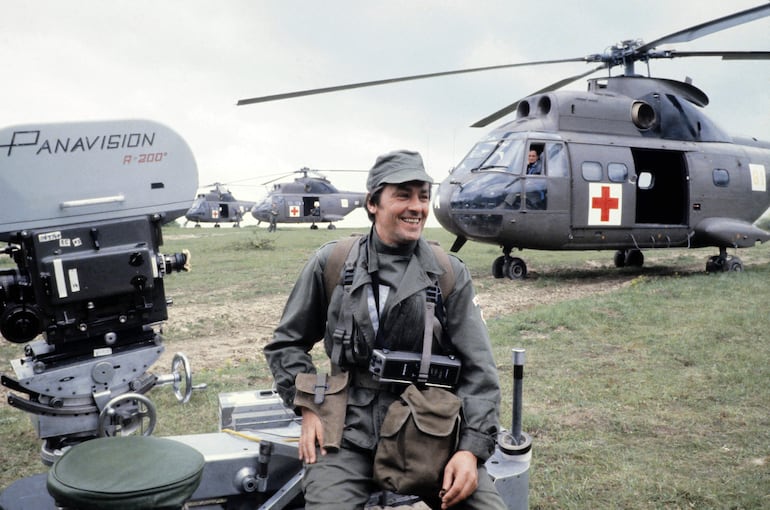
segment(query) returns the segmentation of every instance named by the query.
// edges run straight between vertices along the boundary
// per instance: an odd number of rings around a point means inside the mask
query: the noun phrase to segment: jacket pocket
[[[319,416],[323,425],[324,441],[323,448],[332,449],[339,449],[345,420],[348,396],[349,372],[343,372],[335,375],[300,373],[295,378],[296,393],[294,401],[295,406],[307,407]]]
[[[425,495],[436,496],[441,487],[444,467],[456,449],[459,431],[461,401],[457,396],[443,389],[431,387],[421,390],[411,384],[396,402],[391,403],[382,425],[374,463],[374,479],[384,489],[403,494]]]

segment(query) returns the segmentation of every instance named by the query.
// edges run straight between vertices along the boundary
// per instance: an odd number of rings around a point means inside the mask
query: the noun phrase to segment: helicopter
[[[214,227],[219,228],[221,222],[234,222],[233,227],[239,227],[244,215],[254,206],[256,202],[242,201],[236,200],[232,193],[221,183],[217,182],[203,187],[214,187],[205,193],[199,193],[191,206],[185,214],[185,225],[190,221],[194,221],[196,229],[200,227],[200,223],[215,223]]]
[[[598,64],[586,72],[561,79],[477,121],[471,127],[484,127],[510,114],[516,115],[484,136],[438,186],[432,205],[439,224],[457,237],[450,250],[457,253],[468,240],[501,246],[503,254],[492,262],[492,274],[497,278],[523,279],[528,273],[525,261],[511,255],[513,249],[568,250],[615,250],[614,263],[617,267],[641,267],[644,262],[643,249],[716,247],[719,253],[707,258],[706,272],[743,271],[742,260],[727,253],[727,249],[750,247],[770,239],[770,233],[754,225],[770,205],[767,183],[770,171],[770,143],[752,138],[731,137],[701,110],[710,103],[707,95],[688,80],[681,81],[649,75],[650,60],[686,57],[720,57],[724,60],[770,60],[770,51],[681,51],[657,48],[661,45],[686,42],[770,15],[770,5],[765,4],[686,28],[646,43],[641,40],[625,40],[600,53],[565,59],[535,61],[422,74],[243,99],[236,104],[244,105],[406,81],[507,68],[578,62]],[[607,76],[589,79],[586,91],[559,90],[564,86],[604,70]],[[638,61],[648,64],[648,76],[638,75],[634,67]],[[530,154],[536,161],[534,173],[529,167]],[[621,67],[624,73],[612,76],[614,67]]]
[[[329,222],[327,229],[332,230],[337,229],[333,222],[342,220],[347,214],[364,205],[365,193],[359,192],[340,191],[324,176],[318,171],[304,167],[292,173],[302,174],[291,182],[273,184],[273,188],[264,199],[251,208],[251,215],[260,222],[268,222],[268,232],[275,232],[277,223],[311,223],[310,228],[314,230],[318,229],[317,223]],[[267,185],[287,175],[283,176],[263,184]]]

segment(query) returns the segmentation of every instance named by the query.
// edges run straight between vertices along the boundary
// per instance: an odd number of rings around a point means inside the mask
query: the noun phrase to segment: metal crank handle
[[[156,382],[156,386],[172,384],[175,396],[180,403],[185,403],[189,402],[193,391],[199,391],[204,390],[208,387],[205,383],[194,385],[192,383],[192,373],[190,363],[186,355],[178,351],[175,355],[172,361],[171,373],[159,376]],[[185,383],[182,389],[182,382]]]

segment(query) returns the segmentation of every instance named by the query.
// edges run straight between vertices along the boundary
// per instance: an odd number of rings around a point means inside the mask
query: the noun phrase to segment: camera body
[[[157,251],[161,241],[160,218],[142,216],[109,221],[98,221],[51,229],[24,230],[10,236],[9,247],[17,266],[16,270],[0,271],[0,333],[11,342],[26,343],[43,333],[47,343],[62,351],[57,358],[76,356],[99,346],[119,346],[134,342],[137,336],[147,335],[144,326],[167,320],[166,303],[162,279],[165,274],[184,269],[187,263],[185,254],[166,257]]]
[[[418,382],[421,360],[421,353],[406,351],[392,351],[385,349],[374,349],[370,361],[369,370],[375,380],[384,383],[394,383],[409,384]],[[461,362],[453,356],[432,354],[431,356],[426,385],[453,389],[458,384],[461,367]]]
[[[168,318],[163,278],[170,273],[189,270],[189,253],[161,254],[162,225],[185,213],[197,191],[197,168],[190,149],[179,135],[159,123],[137,120],[17,126],[0,130],[0,240],[7,244],[1,251],[12,258],[15,268],[0,269],[0,333],[8,341],[25,345],[23,357],[10,361],[15,374],[2,376],[2,384],[14,392],[7,397],[10,405],[29,413],[39,437],[45,440],[43,458],[64,447],[99,435],[132,432],[144,416],[136,397],[152,389],[158,378],[147,371],[164,351],[158,326]]]

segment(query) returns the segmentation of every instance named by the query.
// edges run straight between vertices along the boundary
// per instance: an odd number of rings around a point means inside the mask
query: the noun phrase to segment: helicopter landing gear
[[[336,228],[336,227],[333,223],[329,223],[329,225],[327,227],[328,230],[335,230]]]
[[[617,250],[614,256],[614,265],[619,268],[626,267],[642,267],[644,262],[644,256],[641,250],[635,249],[629,249],[625,250]]]
[[[311,230],[318,230],[318,227],[314,222],[310,227]]]
[[[743,272],[743,265],[741,259],[736,256],[728,256],[726,252],[726,248],[721,247],[719,255],[715,255],[709,258],[706,264],[706,273],[712,273],[725,272],[730,271],[739,272]]]
[[[525,278],[527,273],[527,267],[525,262],[521,258],[515,257],[510,257],[509,253],[495,259],[492,265],[492,273],[495,278],[500,278],[507,277],[514,280]]]

